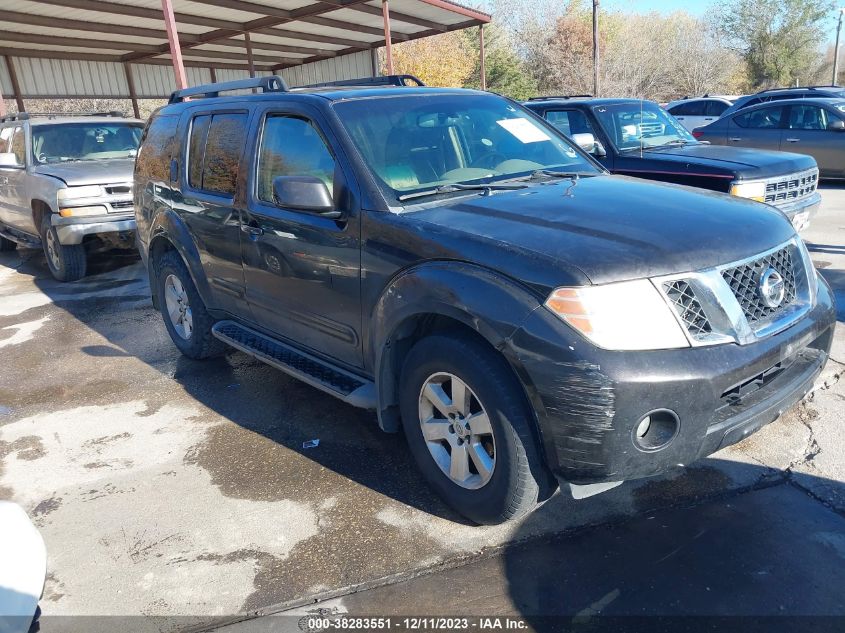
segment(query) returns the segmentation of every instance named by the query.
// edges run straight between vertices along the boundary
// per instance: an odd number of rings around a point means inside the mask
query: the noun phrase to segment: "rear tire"
[[[203,359],[219,355],[225,351],[226,345],[214,337],[211,331],[215,321],[209,314],[196,288],[185,264],[177,252],[172,250],[166,252],[156,263],[158,285],[157,291],[158,303],[167,331],[177,348],[186,356],[193,359]]]
[[[45,214],[41,226],[41,235],[43,248],[50,271],[56,280],[64,282],[70,282],[78,280],[85,276],[87,267],[87,258],[83,244],[71,245],[62,245],[59,241],[55,228],[50,224],[50,216]]]
[[[426,480],[453,509],[478,524],[498,524],[524,515],[535,508],[552,477],[541,458],[538,443],[533,431],[533,418],[522,389],[502,356],[482,343],[465,337],[434,334],[416,343],[405,360],[401,374],[400,403],[403,426],[410,450]]]
[[[17,243],[4,237],[0,236],[0,252],[7,252],[15,250],[17,247]]]

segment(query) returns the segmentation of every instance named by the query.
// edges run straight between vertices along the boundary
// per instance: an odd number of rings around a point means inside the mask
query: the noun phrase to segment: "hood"
[[[676,170],[679,165],[686,165],[686,171],[695,171],[703,167],[710,168],[722,173],[729,172],[744,180],[751,180],[786,175],[816,167],[816,162],[811,156],[784,152],[706,144],[696,144],[658,149],[653,149],[643,152],[642,156],[654,164],[664,163]],[[626,156],[639,158],[639,153],[633,152]]]
[[[32,170],[36,173],[58,178],[70,186],[77,186],[126,182],[132,182],[135,160],[132,158],[121,159],[69,162],[40,165]]]
[[[795,235],[792,225],[780,211],[763,204],[722,194],[677,185],[661,184],[620,176],[582,178],[573,189],[568,181],[539,185],[524,190],[493,194],[408,213],[414,219],[434,226],[428,232],[438,234],[445,248],[458,251],[464,259],[500,269],[504,273],[530,283],[554,284],[563,271],[579,270],[594,284],[694,271],[746,258],[782,243]],[[514,267],[514,254],[522,265]]]

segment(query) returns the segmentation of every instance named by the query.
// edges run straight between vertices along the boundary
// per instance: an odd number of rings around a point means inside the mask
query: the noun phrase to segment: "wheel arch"
[[[185,264],[201,298],[206,306],[213,307],[210,301],[212,294],[202,266],[199,251],[188,229],[181,220],[172,211],[158,214],[150,232],[151,237],[147,246],[147,264],[149,281],[153,304],[156,309],[160,309],[157,293],[158,284],[157,267],[158,261],[166,252],[171,250],[177,252]]]
[[[527,374],[520,368],[518,358],[509,351],[509,338],[541,303],[527,288],[491,270],[474,265],[449,262],[439,262],[423,265],[407,271],[395,278],[382,294],[373,313],[371,328],[371,349],[377,393],[379,426],[387,432],[398,432],[401,426],[399,407],[399,384],[402,365],[406,356],[416,342],[429,335],[448,333],[470,337],[500,352],[526,395],[526,404],[533,407],[534,398],[530,397],[530,385],[526,384]]]

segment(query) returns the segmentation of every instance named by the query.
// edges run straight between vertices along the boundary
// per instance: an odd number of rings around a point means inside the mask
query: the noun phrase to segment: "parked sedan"
[[[811,155],[818,164],[821,178],[836,179],[845,179],[845,99],[806,98],[766,103],[744,109],[736,114],[727,116],[693,132],[697,139],[719,145],[787,151]]]
[[[727,96],[716,95],[699,98],[686,98],[668,103],[664,108],[689,131],[706,125],[718,119],[739,97],[735,96]]]

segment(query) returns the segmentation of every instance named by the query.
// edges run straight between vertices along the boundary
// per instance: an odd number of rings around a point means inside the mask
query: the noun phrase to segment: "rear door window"
[[[794,130],[826,130],[829,123],[830,116],[826,110],[814,105],[793,105],[790,109],[788,128]]]
[[[669,112],[675,116],[704,116],[706,104],[704,101],[698,100],[696,101],[691,101],[683,103],[673,107]]]
[[[751,129],[776,129],[780,128],[784,110],[783,106],[762,108],[740,114],[733,118],[733,122],[740,127]]]
[[[246,112],[199,115],[193,119],[188,150],[188,178],[189,186],[196,190],[233,197],[239,173],[240,161],[246,141],[248,116]]]

